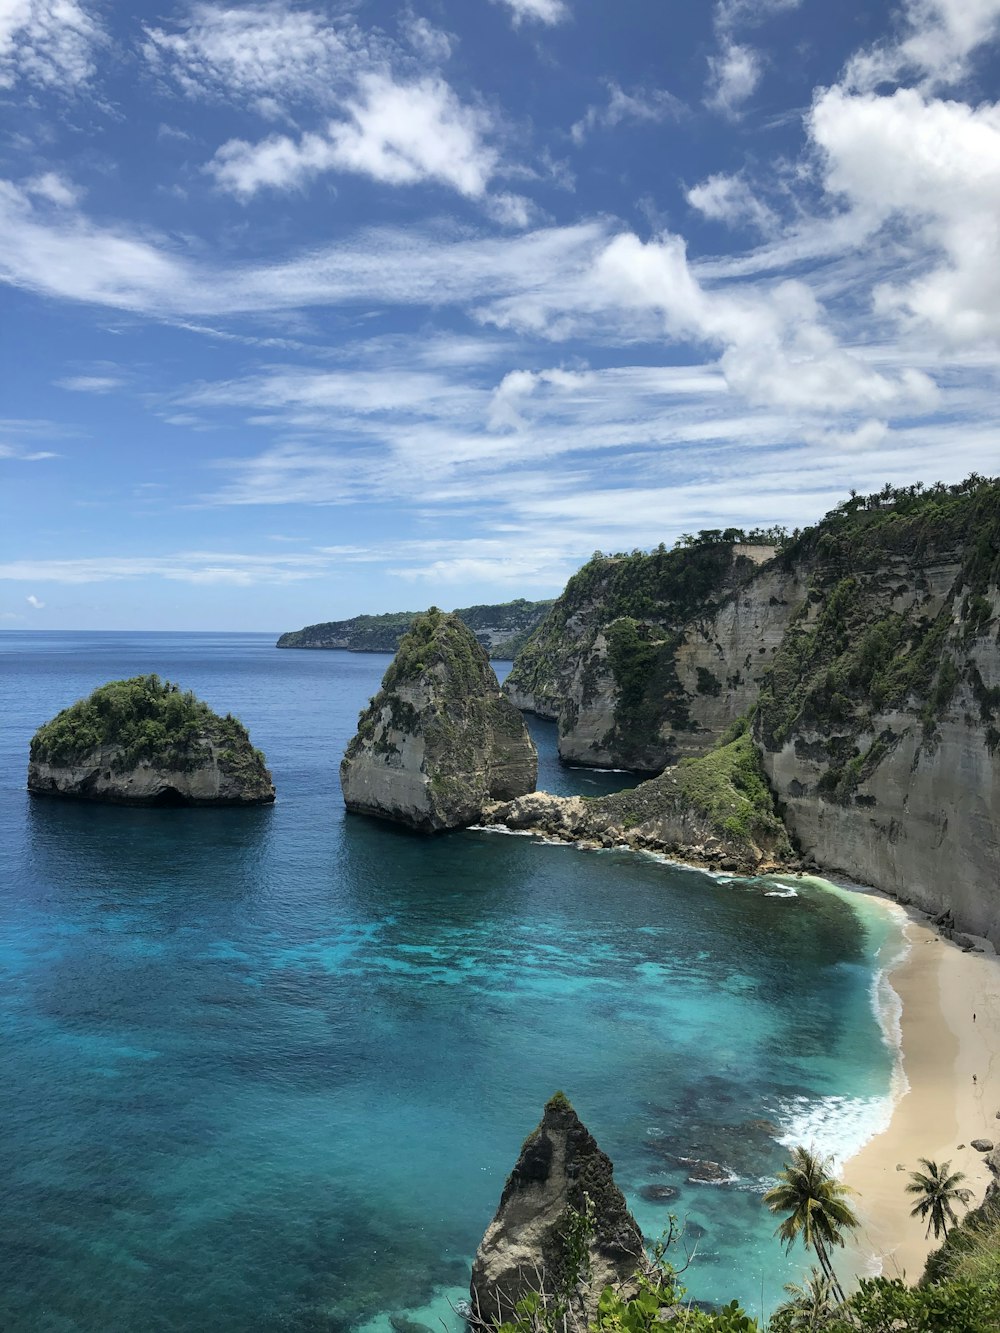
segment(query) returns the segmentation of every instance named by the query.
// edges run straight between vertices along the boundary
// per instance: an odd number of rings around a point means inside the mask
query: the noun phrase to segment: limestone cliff
[[[767,565],[776,550],[773,545],[722,540],[717,538],[688,548],[593,559],[578,572],[516,660],[504,690],[519,707],[559,721],[559,756],[570,762],[600,766],[622,766],[653,774],[682,756],[704,752],[752,702],[786,624],[790,606],[801,596],[794,571]],[[768,571],[767,580],[748,593],[762,563]]]
[[[541,1122],[524,1143],[517,1162],[506,1183],[496,1215],[488,1227],[475,1257],[471,1283],[473,1323],[490,1326],[511,1317],[516,1300],[541,1287],[550,1297],[566,1286],[576,1288],[577,1313],[585,1324],[596,1317],[598,1297],[606,1284],[634,1294],[636,1274],[647,1262],[641,1233],[613,1179],[613,1166],[561,1092],[546,1104]],[[593,1229],[586,1246],[590,1277],[574,1283],[574,1225],[590,1212]]]
[[[485,821],[517,829],[531,829],[576,841],[580,840],[607,848],[617,846],[656,850],[693,862],[748,875],[787,868],[795,857],[784,826],[775,810],[771,792],[761,770],[759,754],[749,734],[745,731],[700,758],[689,758],[635,788],[599,798],[559,797],[540,792],[488,809]]]
[[[273,802],[275,791],[263,754],[254,749],[244,726],[230,715],[221,718],[189,692],[151,675],[106,684],[81,701],[64,710],[37,731],[31,743],[27,786],[33,794],[132,805],[243,805]]]
[[[802,856],[936,912],[951,909],[959,929],[1000,939],[1000,481],[973,477],[958,485],[892,489],[850,499],[777,551],[755,548],[759,564],[717,539],[693,549],[593,561],[572,581],[514,667],[507,692],[518,704],[560,719],[560,753],[567,759],[642,769],[709,749],[734,715],[754,710],[753,736],[785,823]]]
[[[537,756],[520,714],[502,694],[483,647],[463,622],[434,608],[418,619],[403,640],[378,693],[361,715],[357,733],[346,750],[339,775],[347,808],[403,823],[427,833],[477,823],[487,803],[512,799],[535,789]]]
[[[759,700],[755,729],[765,768],[785,809],[785,822],[806,857],[935,912],[950,908],[962,929],[1000,939],[1000,588],[1000,483],[929,497],[904,495],[870,508],[879,497],[858,498],[782,553],[781,562],[809,573],[808,594],[796,609]]]
[[[282,634],[277,641],[276,647],[290,649],[341,649],[354,652],[396,652],[404,634],[410,630],[419,613],[415,611],[369,615],[360,615],[340,621],[319,623]],[[458,609],[453,613],[470,628],[493,659],[511,660],[541,622],[551,605],[550,601],[531,602],[523,598],[502,604],[485,604]]]

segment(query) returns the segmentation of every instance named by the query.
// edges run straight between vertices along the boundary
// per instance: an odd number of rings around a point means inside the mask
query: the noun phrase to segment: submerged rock
[[[637,1288],[635,1275],[647,1262],[641,1233],[613,1179],[613,1167],[564,1095],[559,1092],[546,1104],[541,1122],[525,1142],[517,1162],[506,1183],[496,1215],[487,1230],[474,1258],[471,1286],[471,1301],[476,1323],[490,1325],[511,1317],[515,1302],[530,1291],[555,1292],[566,1279],[569,1257],[567,1239],[575,1217],[591,1211],[593,1228],[588,1245],[590,1276],[576,1288],[577,1314],[587,1323],[596,1316],[597,1302],[605,1285],[621,1288],[630,1296]]]
[[[34,794],[116,804],[177,806],[261,804],[274,801],[274,787],[263,754],[253,747],[245,727],[232,715],[220,716],[189,692],[152,674],[108,683],[41,726],[31,741],[27,788]]]
[[[414,623],[384,677],[380,691],[361,714],[357,733],[346,750],[339,774],[347,809],[400,822],[427,833],[478,823],[487,804],[513,799],[534,790],[538,758],[519,711],[503,696],[486,653],[469,628],[456,617],[433,608]]]

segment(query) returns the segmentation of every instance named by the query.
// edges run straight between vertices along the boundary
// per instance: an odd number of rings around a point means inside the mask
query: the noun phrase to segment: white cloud
[[[689,204],[710,220],[723,222],[731,226],[749,224],[765,234],[776,229],[777,218],[771,209],[756,197],[743,176],[720,173],[709,177],[687,190],[686,197]]]
[[[0,443],[0,459],[30,462],[43,461],[58,457],[56,453],[49,451],[27,450],[23,446]]]
[[[365,35],[345,17],[335,25],[326,14],[306,9],[294,9],[279,1],[238,7],[205,3],[194,5],[188,18],[173,29],[147,27],[142,52],[152,71],[190,97],[218,97],[255,105],[263,97],[293,105],[304,102],[330,105],[352,89],[359,72],[370,68],[382,58],[383,49],[372,35]]]
[[[429,77],[412,84],[398,84],[384,74],[362,76],[359,100],[347,102],[350,120],[331,121],[324,134],[308,133],[297,140],[278,135],[254,145],[238,139],[221,146],[209,168],[219,185],[246,199],[264,187],[280,189],[298,188],[321,172],[336,170],[360,173],[389,184],[402,185],[431,180],[448,185],[467,197],[480,198],[497,164],[497,154],[481,137],[490,126],[484,113],[461,103],[444,80]]]
[[[583,143],[588,135],[597,127],[614,127],[626,121],[642,123],[661,123],[666,120],[678,120],[686,113],[686,107],[678,98],[666,90],[637,88],[628,93],[613,81],[608,84],[608,98],[605,104],[590,106],[582,117],[571,128],[571,136],[578,145]]]
[[[546,25],[555,25],[567,19],[571,11],[564,0],[498,0],[512,10],[514,26],[519,26],[524,20],[539,22]]]
[[[95,375],[81,375],[68,377],[55,381],[57,387],[72,391],[99,394],[109,393],[123,385],[124,381],[118,377]]]
[[[848,65],[844,81],[848,86],[869,92],[880,84],[910,78],[919,78],[927,89],[956,84],[967,76],[971,57],[981,45],[996,40],[1000,32],[1000,0],[905,0],[902,13],[902,34],[898,40],[884,42],[854,56]]]
[[[26,598],[26,602],[36,610],[44,609],[45,603],[33,594],[29,594]]]
[[[211,585],[250,586],[263,583],[280,585],[328,575],[331,570],[332,560],[323,554],[261,555],[193,551],[164,556],[79,557],[66,559],[18,560],[0,564],[0,580],[59,583],[73,585],[154,577],[192,584]],[[33,606],[42,606],[31,594],[26,600]]]
[[[53,91],[72,92],[84,86],[94,74],[96,49],[104,39],[99,22],[86,8],[75,0],[0,0],[0,88],[12,88],[20,81],[39,85]]]
[[[751,47],[724,38],[719,54],[708,57],[709,75],[705,101],[706,106],[730,118],[736,118],[740,113],[740,109],[756,90],[762,75],[762,63],[758,52]]]
[[[451,56],[454,39],[453,35],[433,26],[426,18],[410,12],[405,13],[401,21],[401,29],[410,46],[421,56],[437,65],[443,63]]]
[[[723,30],[741,26],[753,26],[779,13],[798,8],[802,0],[720,0],[716,6],[715,19],[716,27]]]
[[[810,134],[823,155],[827,190],[845,199],[871,232],[891,219],[920,241],[922,257],[916,277],[882,284],[875,292],[877,310],[915,322],[947,344],[968,345],[1000,338],[1000,105],[984,104],[975,108],[960,102],[929,99],[914,89],[899,89],[890,96],[854,95],[839,87],[824,91],[816,100],[809,119]]]
[[[70,181],[56,172],[50,171],[34,177],[24,182],[23,187],[26,193],[44,199],[57,206],[68,207],[77,204],[82,196],[82,191]]]

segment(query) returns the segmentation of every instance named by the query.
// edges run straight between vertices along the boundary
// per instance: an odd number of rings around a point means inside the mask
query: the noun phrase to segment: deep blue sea
[[[895,1053],[883,1038],[872,1001],[877,956],[896,928],[879,904],[808,881],[719,879],[636,853],[595,853],[477,830],[428,839],[342,811],[337,763],[389,657],[274,649],[274,635],[5,633],[0,635],[0,1328],[5,1333],[340,1333],[354,1327],[388,1331],[390,1314],[457,1325],[447,1303],[465,1295],[471,1258],[522,1143],[552,1091],[562,1087],[616,1165],[616,1175],[648,1236],[659,1235],[667,1208],[641,1198],[644,1186],[670,1184],[698,1252],[686,1278],[695,1297],[774,1305],[802,1260],[783,1258],[760,1197],[789,1143],[803,1139],[843,1154],[884,1117]],[[30,800],[24,790],[28,743],[36,726],[105,680],[154,671],[241,717],[268,758],[279,794],[273,809],[138,810]],[[559,766],[553,726],[531,720],[541,757],[540,787],[594,795],[631,779]],[[722,1162],[734,1177],[729,1185],[687,1185],[683,1157]]]

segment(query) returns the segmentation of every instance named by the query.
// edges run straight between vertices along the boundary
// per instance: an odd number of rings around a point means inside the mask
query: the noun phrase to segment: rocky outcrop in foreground
[[[483,822],[519,829],[535,830],[552,836],[608,848],[617,846],[660,851],[683,860],[741,874],[759,874],[788,868],[794,861],[793,850],[777,813],[751,737],[746,732],[699,759],[687,760],[635,788],[600,798],[560,797],[538,792],[487,810]]]
[[[169,806],[236,806],[274,802],[275,791],[263,754],[253,747],[245,727],[231,715],[219,716],[189,692],[182,692],[178,686],[152,675],[107,683],[39,728],[31,743],[27,788],[34,794],[117,804]]]
[[[419,618],[403,640],[378,693],[360,716],[358,731],[346,750],[339,775],[347,809],[403,823],[426,833],[478,823],[487,804],[509,800],[534,790],[538,758],[519,711],[503,696],[485,651],[468,627],[457,618],[434,608]]]
[[[497,1212],[475,1255],[470,1292],[474,1324],[490,1326],[511,1317],[516,1302],[529,1292],[542,1289],[551,1297],[566,1285],[576,1286],[577,1313],[585,1324],[596,1317],[599,1295],[607,1284],[624,1290],[630,1297],[637,1290],[635,1275],[647,1262],[641,1233],[613,1179],[613,1167],[564,1095],[559,1092],[546,1104],[541,1122],[525,1142],[517,1162],[506,1183]],[[590,1274],[578,1286],[572,1282],[572,1252],[574,1233],[579,1238],[578,1219],[591,1213],[592,1230],[587,1241]]]

